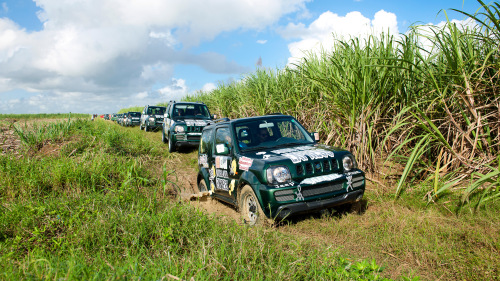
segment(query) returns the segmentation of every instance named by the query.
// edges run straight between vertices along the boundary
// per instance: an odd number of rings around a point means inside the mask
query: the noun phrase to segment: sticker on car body
[[[253,163],[253,159],[246,157],[243,156],[239,158],[238,164],[240,169],[246,171],[248,171],[250,167],[251,167]]]

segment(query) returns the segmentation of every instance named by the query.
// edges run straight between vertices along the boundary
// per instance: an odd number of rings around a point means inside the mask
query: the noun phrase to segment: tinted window
[[[231,147],[231,138],[229,128],[225,127],[221,128],[219,128],[216,130],[216,134],[215,139],[216,145],[219,144],[225,144],[229,147],[227,148]]]
[[[199,153],[204,154],[210,153],[212,145],[212,140],[213,130],[211,129],[204,131],[201,138],[199,150]]]
[[[244,150],[252,148],[258,148],[273,147],[291,144],[300,144],[313,143],[314,141],[303,127],[293,118],[278,118],[274,118],[254,120],[238,124],[234,127],[237,134],[238,142],[240,149]]]
[[[200,104],[175,104],[174,107],[172,114],[173,114],[173,117],[178,117],[178,118],[182,117],[187,118],[208,119],[210,118],[210,114],[206,105]]]
[[[152,115],[163,115],[165,110],[165,107],[149,107],[147,111],[147,114]]]

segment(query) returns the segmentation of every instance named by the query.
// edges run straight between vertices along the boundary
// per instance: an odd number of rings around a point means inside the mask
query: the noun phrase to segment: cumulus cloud
[[[266,44],[267,42],[267,40],[257,40],[257,43],[260,44]]]
[[[309,52],[318,53],[322,50],[330,50],[335,43],[334,39],[349,39],[355,37],[364,37],[364,36],[380,34],[381,32],[393,34],[398,34],[397,18],[395,14],[381,10],[379,10],[371,20],[360,13],[356,11],[348,13],[343,17],[329,11],[322,14],[308,26],[302,23],[291,23],[279,32],[286,39],[300,39],[289,44],[288,48],[290,52],[289,64],[298,62]]]
[[[107,101],[133,97],[139,93],[148,92],[149,97],[154,96],[151,88],[159,84],[166,87],[160,96],[166,93],[174,73],[174,64],[185,64],[197,66],[210,73],[239,74],[252,69],[227,59],[224,55],[212,52],[193,53],[190,48],[204,41],[213,39],[219,34],[236,30],[262,30],[275,23],[284,15],[306,9],[303,3],[310,0],[283,0],[269,1],[265,0],[245,1],[223,0],[200,4],[199,0],[132,0],[128,1],[114,0],[83,0],[79,1],[35,0],[37,6],[41,9],[38,16],[43,25],[42,30],[34,32],[27,31],[7,18],[0,18],[0,91],[12,91],[18,89],[45,94],[34,97],[50,102],[52,97],[56,100],[63,99],[71,93],[80,93],[83,97],[106,96]],[[8,102],[5,98],[1,106],[7,106]],[[2,5],[4,11],[8,8]]]
[[[202,87],[202,91],[205,92],[210,92],[216,89],[218,87],[213,83],[207,83]]]

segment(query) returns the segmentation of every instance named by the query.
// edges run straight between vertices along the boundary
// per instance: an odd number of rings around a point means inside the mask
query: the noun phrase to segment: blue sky
[[[384,30],[394,34],[405,33],[412,24],[438,24],[445,20],[445,14],[440,10],[446,10],[450,19],[464,20],[464,16],[449,10],[453,8],[473,13],[480,7],[478,1],[462,0],[422,0],[418,1],[372,0],[248,0],[244,1],[226,0],[88,0],[72,1],[50,0],[0,0],[0,113],[55,113],[59,112],[110,113],[123,108],[180,99],[187,94],[214,89],[218,84],[238,80],[258,67],[280,69],[300,59],[304,51],[313,50],[318,46],[331,47],[333,33],[346,37]],[[260,57],[262,64],[257,64]]]

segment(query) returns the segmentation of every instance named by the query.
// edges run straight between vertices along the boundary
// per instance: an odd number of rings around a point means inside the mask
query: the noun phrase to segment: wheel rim
[[[256,198],[252,195],[248,195],[245,197],[244,204],[244,208],[245,206],[247,216],[249,220],[248,223],[252,225],[255,224],[258,218],[257,207],[258,202],[257,202]]]

